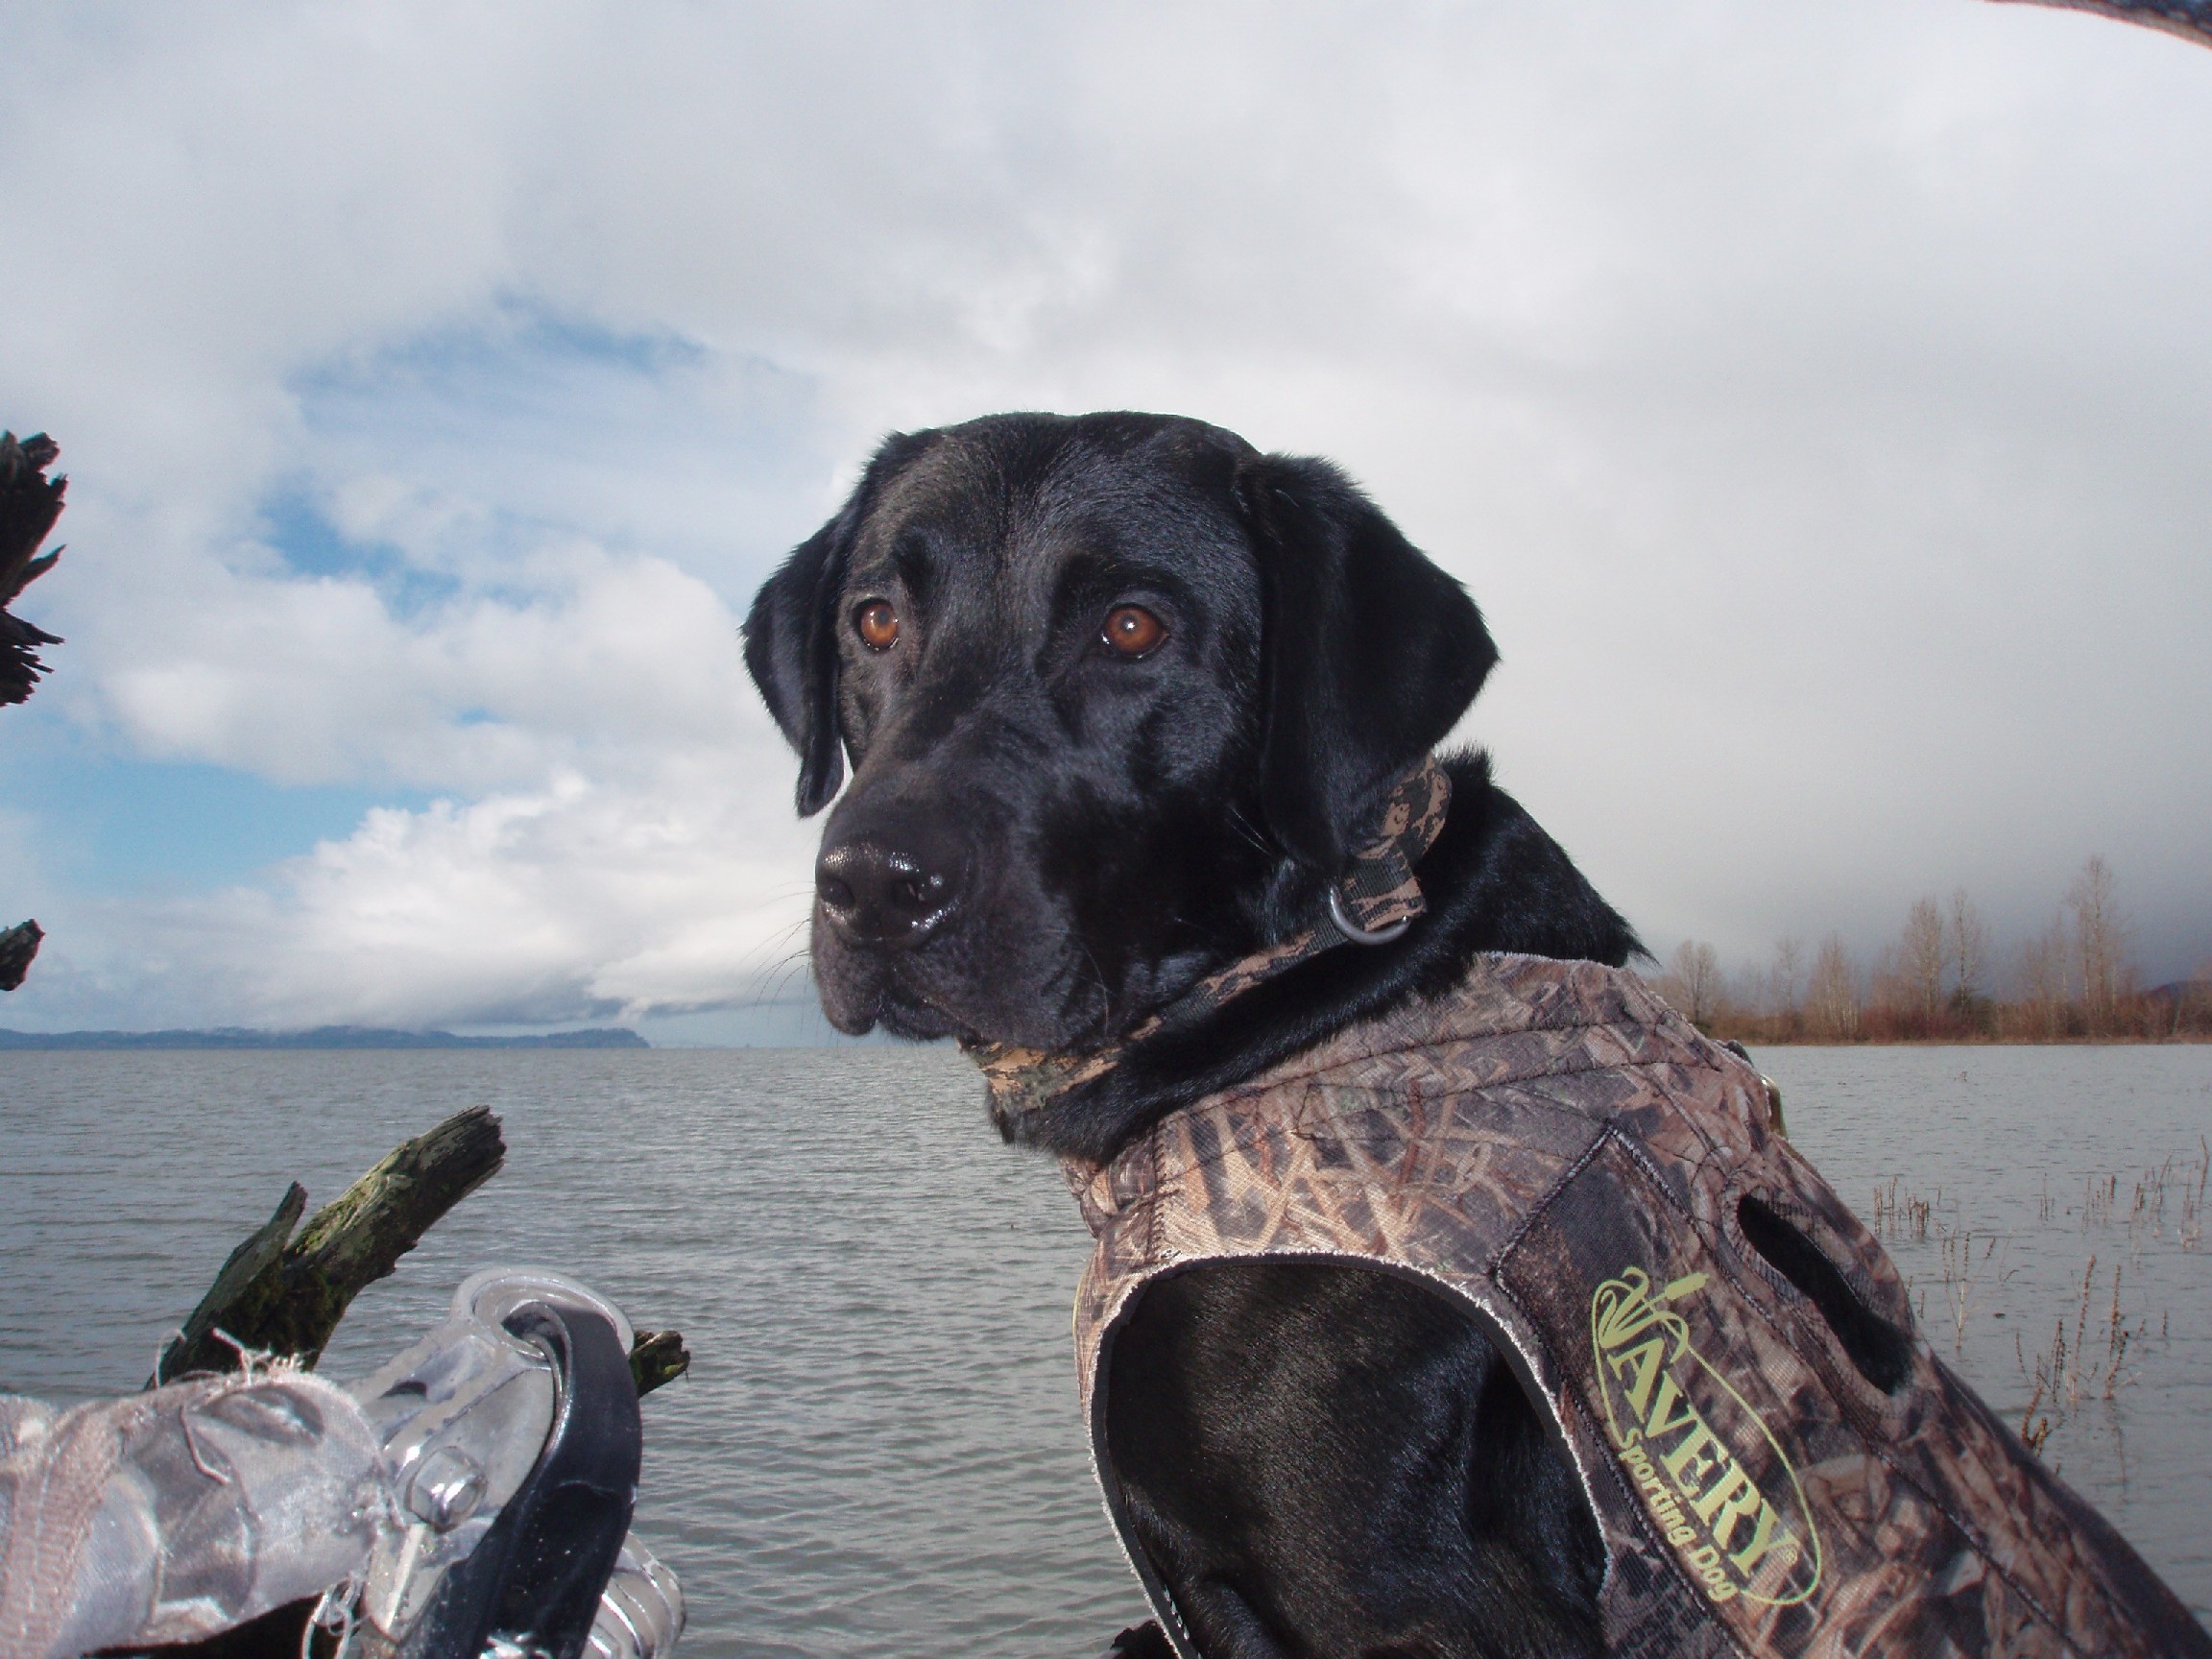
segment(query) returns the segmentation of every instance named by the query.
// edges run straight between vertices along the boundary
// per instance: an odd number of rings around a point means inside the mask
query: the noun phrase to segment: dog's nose
[[[871,835],[825,849],[817,862],[817,894],[826,919],[848,938],[859,943],[900,950],[920,944],[941,925],[956,902],[958,883],[946,862]]]

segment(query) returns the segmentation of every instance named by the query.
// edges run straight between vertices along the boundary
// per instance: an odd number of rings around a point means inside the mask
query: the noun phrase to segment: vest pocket
[[[1757,1256],[1812,1304],[1853,1366],[1870,1384],[1887,1394],[1894,1394],[1911,1376],[1912,1348],[1911,1335],[1876,1313],[1855,1290],[1842,1272],[1799,1226],[1757,1194],[1745,1194],[1739,1202],[1737,1215],[1743,1237]]]

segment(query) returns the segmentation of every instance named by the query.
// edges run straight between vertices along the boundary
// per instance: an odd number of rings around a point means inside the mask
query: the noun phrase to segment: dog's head
[[[836,797],[849,756],[854,778],[825,825],[811,938],[824,1011],[841,1030],[974,1037],[1058,1051],[1109,1042],[1207,974],[1310,922],[1396,779],[1447,733],[1473,698],[1497,656],[1473,602],[1335,469],[1316,460],[1262,455],[1231,433],[1189,420],[1134,414],[1001,416],[886,441],[848,501],[759,590],[746,625],[746,661],[775,719],[801,757],[798,809],[810,815]]]

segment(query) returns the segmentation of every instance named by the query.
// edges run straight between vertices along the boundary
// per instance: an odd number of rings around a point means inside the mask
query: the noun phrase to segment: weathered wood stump
[[[498,1118],[480,1105],[467,1110],[397,1147],[301,1226],[308,1194],[297,1182],[290,1185],[270,1219],[232,1251],[208,1290],[160,1356],[151,1386],[192,1371],[237,1370],[242,1350],[293,1357],[312,1368],[359,1290],[392,1272],[399,1260],[450,1209],[499,1170],[506,1153]],[[630,1362],[640,1396],[685,1373],[690,1361],[679,1332],[638,1331]]]
[[[292,1183],[269,1221],[233,1251],[211,1286],[160,1357],[153,1382],[192,1371],[235,1370],[238,1347],[316,1361],[356,1293],[387,1274],[437,1220],[502,1166],[505,1151],[498,1119],[486,1107],[475,1107],[399,1145],[293,1236],[307,1202],[304,1189]]]
[[[691,1358],[680,1332],[638,1330],[629,1358],[638,1395],[642,1396],[685,1374],[688,1369]]]

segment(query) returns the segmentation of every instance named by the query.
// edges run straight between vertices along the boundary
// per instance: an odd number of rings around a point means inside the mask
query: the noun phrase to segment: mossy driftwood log
[[[469,1108],[397,1148],[301,1226],[308,1195],[297,1182],[290,1185],[270,1219],[231,1252],[213,1284],[163,1352],[150,1384],[193,1371],[234,1371],[242,1349],[295,1357],[313,1367],[356,1294],[386,1275],[441,1217],[500,1169],[506,1154],[499,1120],[487,1107]],[[640,1395],[662,1385],[686,1371],[690,1359],[678,1332],[639,1331],[630,1359]]]

